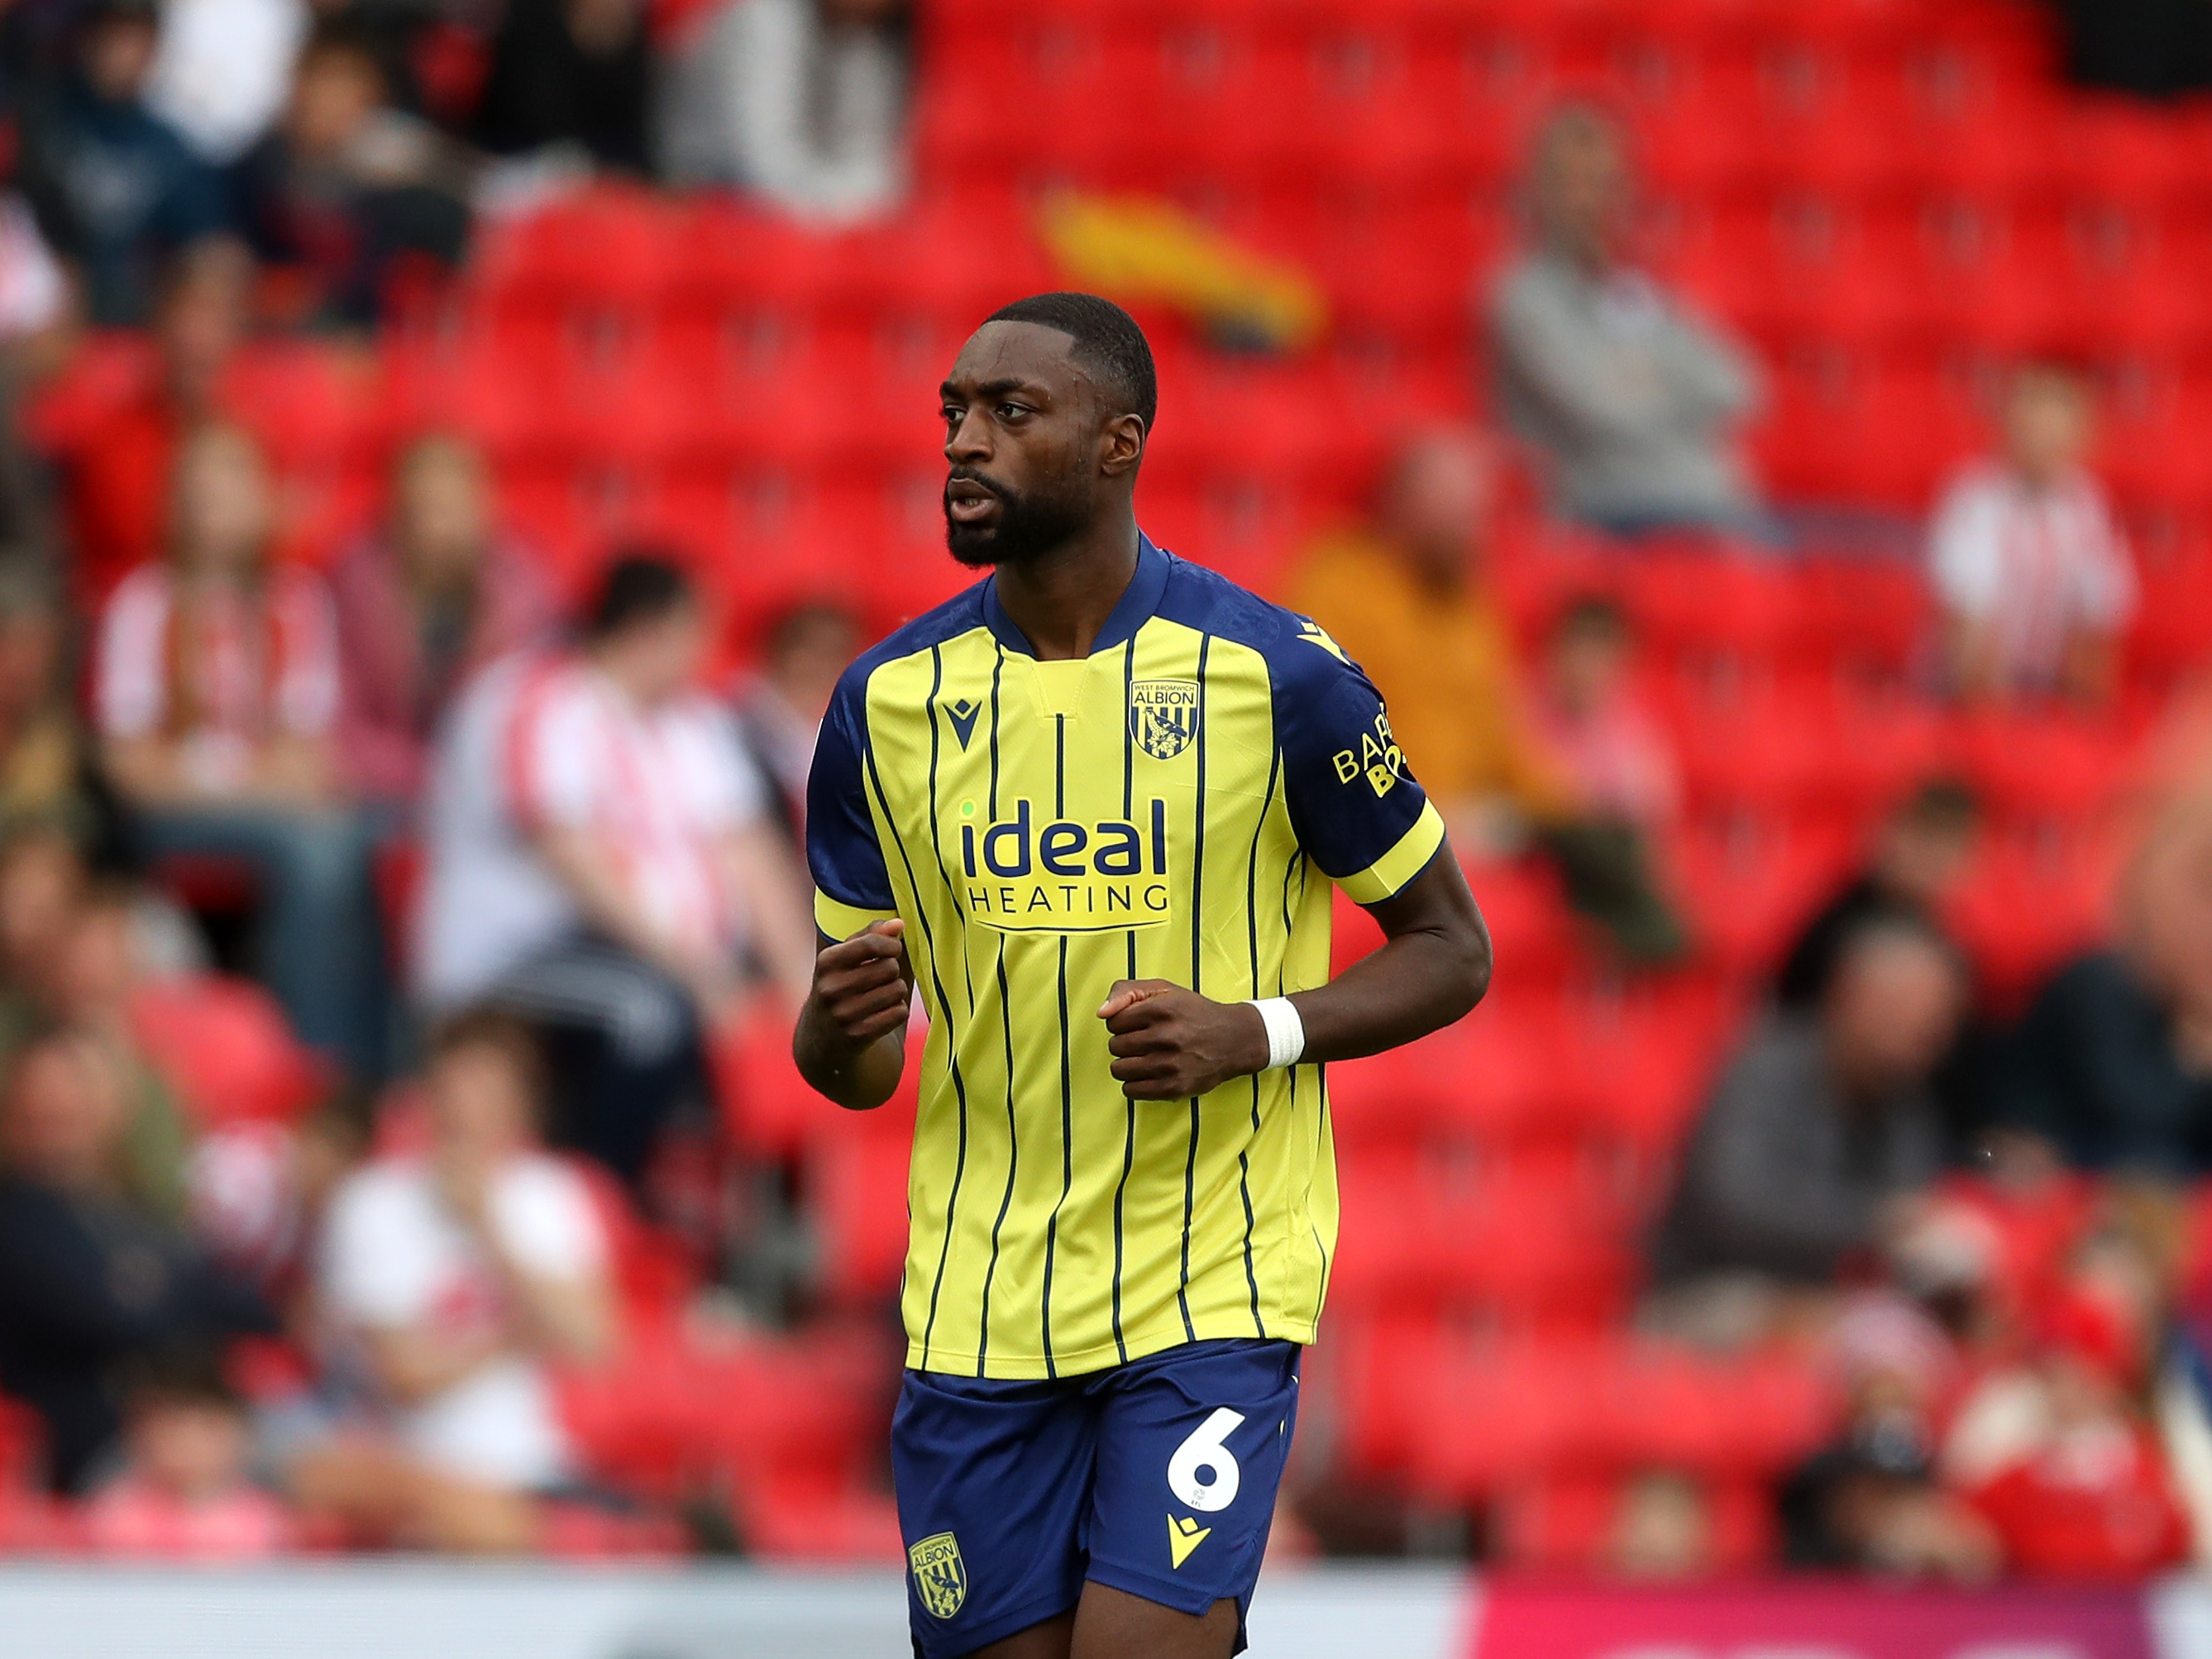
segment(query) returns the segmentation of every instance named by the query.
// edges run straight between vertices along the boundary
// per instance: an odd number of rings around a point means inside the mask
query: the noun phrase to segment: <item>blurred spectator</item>
[[[698,21],[666,62],[656,131],[666,176],[677,183],[738,184],[793,216],[828,223],[848,223],[883,214],[896,205],[905,187],[903,118],[909,69],[905,0],[722,0]]]
[[[1949,669],[1955,689],[1970,699],[2057,694],[2088,705],[2106,702],[2115,686],[2118,637],[2135,611],[2138,585],[2125,544],[2101,488],[2084,465],[2094,425],[2089,389],[2078,374],[2055,363],[2030,363],[2015,372],[2004,404],[2002,454],[1969,468],[1948,487],[1932,522],[1929,554],[1934,583],[1948,613]]]
[[[794,848],[803,844],[805,791],[820,725],[838,678],[857,653],[860,641],[860,626],[849,610],[834,603],[817,601],[799,605],[778,617],[768,631],[759,672],[738,690],[737,710],[740,735],[766,793],[779,807],[781,822],[792,830]]]
[[[61,1031],[40,1034],[21,1047],[9,1070],[0,1133],[6,1172],[0,1176],[0,1385],[39,1412],[46,1425],[51,1481],[58,1492],[81,1492],[94,1479],[121,1426],[118,1370],[136,1357],[274,1328],[267,1310],[248,1289],[213,1270],[181,1234],[126,1201],[113,1179],[125,1107],[121,1085],[100,1044],[80,1034]]]
[[[434,1009],[490,999],[545,1026],[556,1080],[555,1142],[591,1152],[635,1184],[658,1129],[701,1086],[700,1022],[728,1018],[744,995],[745,951],[756,951],[784,1000],[795,1004],[810,979],[814,937],[794,860],[767,824],[728,716],[693,685],[707,641],[707,620],[688,578],[657,558],[627,556],[610,570],[575,653],[512,659],[490,670],[462,697],[435,763],[427,813],[430,858],[419,930],[418,988]]]
[[[444,139],[426,122],[391,107],[384,69],[370,38],[345,24],[320,25],[302,51],[283,120],[237,167],[234,216],[266,268],[264,285],[276,315],[302,325],[366,329],[377,322],[395,263],[411,254],[448,268],[459,262],[469,230],[459,169]]]
[[[57,1023],[97,1043],[125,1095],[126,1112],[116,1139],[115,1186],[137,1207],[167,1222],[184,1216],[187,1129],[174,1093],[143,1054],[131,1027],[131,1001],[137,982],[137,895],[126,885],[88,883],[76,848],[58,830],[33,828],[0,844],[0,936],[8,962],[23,964],[0,980],[0,1073],[23,1044]]]
[[[81,831],[89,828],[89,807],[82,789],[82,756],[63,673],[63,615],[52,580],[24,556],[0,556],[0,832],[31,821],[59,824]]]
[[[35,821],[17,828],[0,842],[0,984],[9,994],[23,995],[45,986],[69,930],[85,884],[85,870],[75,842],[58,825]]]
[[[1559,866],[1576,907],[1601,924],[1632,959],[1659,962],[1680,952],[1681,930],[1653,888],[1643,837],[1582,800],[1569,758],[1550,753],[1522,698],[1505,622],[1479,575],[1493,512],[1494,462],[1480,441],[1463,432],[1435,428],[1408,441],[1394,461],[1372,529],[1329,538],[1313,549],[1292,580],[1291,603],[1328,629],[1389,701],[1393,730],[1465,852],[1510,853],[1534,836]]]
[[[1772,1014],[1755,1029],[1725,1071],[1686,1152],[1677,1188],[1655,1241],[1656,1276],[1668,1292],[1657,1312],[1662,1322],[1722,1341],[1768,1327],[1799,1293],[1829,1287],[1852,1259],[1871,1250],[1942,1166],[1942,1139],[1927,1080],[1952,1042],[1965,1001],[1962,967],[1942,936],[1905,917],[1864,922],[1843,944],[1826,999],[1816,1013]]]
[[[95,325],[129,325],[143,322],[151,309],[155,276],[163,258],[226,228],[220,179],[145,102],[144,91],[157,40],[157,10],[148,0],[95,0],[79,21],[72,70],[56,85],[37,88],[21,131],[23,183],[53,244],[82,271],[88,313]]]
[[[124,575],[161,552],[177,445],[183,432],[216,416],[222,382],[244,340],[252,262],[237,242],[202,242],[172,263],[154,317],[151,339],[118,335],[88,344],[60,377],[45,387],[27,413],[27,436],[58,472],[74,593],[93,603],[103,602]]]
[[[2049,1138],[2076,1165],[2196,1176],[2212,1170],[2212,801],[2185,800],[2155,825],[2124,878],[2118,945],[2082,956],[2060,970],[2039,995],[2017,1033],[2002,1073],[1999,1111],[2008,1121]]]
[[[1671,827],[1680,808],[1681,782],[1671,743],[1659,722],[1638,695],[1630,674],[1636,644],[1628,618],[1617,603],[1607,598],[1589,595],[1569,605],[1550,632],[1544,667],[1533,708],[1538,736],[1565,772],[1587,813],[1650,836],[1662,834]]]
[[[1632,535],[1682,526],[1765,532],[1761,513],[1731,436],[1758,404],[1758,374],[1740,350],[1630,262],[1634,190],[1625,136],[1609,117],[1589,106],[1571,106],[1554,114],[1538,137],[1527,194],[1534,248],[1500,279],[1491,305],[1502,405],[1513,428],[1535,448],[1561,511],[1615,533]]]
[[[1791,1566],[1829,1571],[1860,1569],[1889,1577],[1927,1577],[1984,1585],[2003,1568],[2002,1541],[1986,1519],[1940,1483],[1926,1450],[1914,1440],[1875,1425],[1817,1455],[1793,1475],[1780,1496],[1785,1559]]]
[[[341,701],[337,645],[330,594],[311,571],[271,563],[271,489],[259,448],[240,428],[210,424],[186,438],[176,459],[171,557],[138,568],[116,590],[101,622],[93,693],[106,769],[134,817],[141,850],[155,860],[193,854],[243,860],[257,875],[260,904],[260,967],[304,1041],[344,1058],[362,1076],[374,1078],[382,1060],[377,989],[380,965],[364,823],[341,799],[331,740]]]
[[[132,998],[137,986],[136,892],[126,885],[111,883],[91,885],[78,902],[53,957],[50,976],[27,1012],[64,1023],[99,1044],[125,1097],[126,1114],[118,1137],[116,1178],[118,1188],[140,1208],[167,1221],[182,1223],[186,1208],[186,1165],[190,1152],[188,1127],[174,1092],[142,1050],[131,1029]],[[21,1029],[6,1034],[10,1049],[24,1032]]]
[[[2039,1310],[2038,1350],[2027,1360],[1990,1374],[1960,1406],[1942,1449],[1943,1473],[1996,1525],[2014,1570],[2045,1576],[2130,1578],[2179,1563],[2186,1553],[2185,1526],[2151,1429],[2136,1405],[2158,1345],[2165,1314],[2158,1267],[2124,1228],[2107,1224],[2081,1242],[2059,1285]]]
[[[471,134],[480,147],[495,155],[514,156],[559,148],[580,152],[603,167],[641,175],[649,172],[647,124],[652,67],[641,6],[634,0],[514,0],[502,11]]]
[[[306,0],[162,0],[159,37],[146,95],[149,106],[179,131],[199,157],[215,167],[228,167],[246,152],[268,129],[285,103],[295,65],[313,12]]]
[[[304,1493],[355,1513],[386,1509],[392,1523],[452,1546],[522,1547],[534,1528],[528,1498],[573,1481],[580,1472],[555,1407],[546,1367],[606,1360],[617,1340],[607,1239],[592,1192],[576,1170],[538,1150],[536,1121],[544,1097],[544,1062],[528,1030],[499,1015],[460,1016],[434,1037],[424,1088],[430,1139],[423,1156],[377,1161],[348,1178],[330,1206],[321,1260],[321,1291],[329,1320],[356,1353],[384,1450],[356,1436],[306,1456],[298,1473]]]
[[[1842,945],[1862,923],[1881,915],[1901,913],[1937,927],[1940,906],[1972,857],[1979,823],[1978,803],[1968,787],[1948,778],[1926,781],[1884,819],[1866,862],[1808,919],[1790,948],[1776,980],[1774,995],[1778,1006],[1792,1011],[1813,1010],[1824,1000]]]
[[[1700,1577],[1711,1571],[1715,1554],[1711,1506],[1706,1492],[1697,1481],[1678,1473],[1649,1470],[1632,1480],[1624,1490],[1606,1547],[1605,1571],[1610,1577],[1641,1583],[1673,1582]]]
[[[282,1504],[252,1483],[246,1472],[252,1428],[244,1401],[211,1352],[186,1351],[150,1359],[135,1367],[125,1407],[126,1464],[87,1504],[82,1517],[86,1541],[96,1553],[211,1564],[259,1561],[283,1553],[293,1545],[295,1528]]]
[[[356,793],[371,800],[412,803],[422,784],[431,738],[458,689],[473,672],[546,634],[556,619],[556,603],[536,562],[495,532],[482,459],[466,441],[441,433],[417,440],[402,452],[394,468],[390,520],[384,532],[358,543],[337,565],[331,578],[344,679],[343,724],[338,747]]]
[[[1502,831],[1479,828],[1500,812],[1523,823],[1555,820],[1567,811],[1571,784],[1540,744],[1522,703],[1505,620],[1480,575],[1494,514],[1495,463],[1490,450],[1473,434],[1433,428],[1408,441],[1393,461],[1371,528],[1325,538],[1310,552],[1292,578],[1290,602],[1325,627],[1377,684],[1389,703],[1393,732],[1418,765],[1424,787],[1473,845],[1498,842]]]

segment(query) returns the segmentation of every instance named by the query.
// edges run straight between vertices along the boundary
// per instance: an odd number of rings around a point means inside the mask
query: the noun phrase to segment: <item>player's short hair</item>
[[[621,553],[607,569],[583,623],[582,632],[586,641],[604,641],[635,624],[657,622],[696,602],[696,592],[690,577],[672,559],[657,552],[636,550]]]
[[[1126,310],[1104,298],[1087,293],[1053,292],[1030,296],[1002,307],[986,319],[987,323],[1006,321],[1036,324],[1066,334],[1074,343],[1073,356],[1097,376],[1121,411],[1136,414],[1149,434],[1154,422],[1158,398],[1154,359],[1141,328]]]

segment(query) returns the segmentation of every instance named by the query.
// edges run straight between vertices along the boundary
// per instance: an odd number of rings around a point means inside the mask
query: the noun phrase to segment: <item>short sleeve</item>
[[[1285,640],[1271,656],[1275,720],[1291,821],[1303,851],[1355,902],[1371,906],[1395,896],[1425,869],[1444,842],[1444,827],[1394,738],[1382,695],[1319,625],[1301,617],[1287,623]]]
[[[822,726],[809,778],[806,826],[808,861],[816,889],[816,920],[823,935],[833,939],[847,939],[872,923],[895,916],[897,909],[882,849],[869,808],[866,781],[867,750],[865,668],[856,665],[840,681]]]

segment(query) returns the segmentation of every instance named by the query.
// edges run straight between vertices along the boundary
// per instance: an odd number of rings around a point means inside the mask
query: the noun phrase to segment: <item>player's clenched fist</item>
[[[817,953],[810,999],[836,1036],[855,1046],[866,1044],[905,1024],[910,997],[902,920],[892,919],[874,923],[851,938],[826,946]]]
[[[1266,1024],[1258,1011],[1248,1004],[1224,1005],[1164,980],[1117,981],[1098,1013],[1108,1029],[1112,1074],[1132,1100],[1182,1099],[1205,1094],[1230,1079],[1265,1069],[1270,1058]]]

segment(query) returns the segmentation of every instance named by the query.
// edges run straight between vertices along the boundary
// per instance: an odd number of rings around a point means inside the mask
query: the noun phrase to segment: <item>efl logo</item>
[[[1165,801],[1151,801],[1146,828],[1123,819],[1081,823],[1060,818],[1035,824],[1031,801],[1017,801],[1013,817],[981,825],[972,821],[975,803],[963,803],[959,838],[965,896],[971,918],[1002,931],[1066,933],[1116,931],[1165,923],[1170,915]]]

